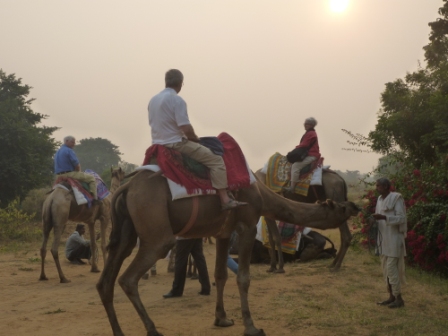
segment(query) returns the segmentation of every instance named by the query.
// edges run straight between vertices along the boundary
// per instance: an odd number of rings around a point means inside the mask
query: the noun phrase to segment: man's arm
[[[189,124],[180,126],[179,127],[185,135],[186,136],[188,140],[195,142],[199,142],[199,138],[198,137],[195,133],[193,128],[191,124]]]
[[[81,167],[79,163],[78,165],[76,165],[74,169],[76,170],[74,171],[80,172],[81,171]]]

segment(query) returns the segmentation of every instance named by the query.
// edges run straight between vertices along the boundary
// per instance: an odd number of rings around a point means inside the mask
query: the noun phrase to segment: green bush
[[[34,219],[40,221],[42,217],[42,210],[43,204],[47,196],[47,193],[51,190],[48,188],[42,188],[40,189],[35,189],[31,190],[21,204],[21,208],[26,214],[30,216],[34,214]]]
[[[24,241],[32,241],[36,240],[42,236],[42,231],[39,223],[34,223],[32,220],[35,214],[29,215],[27,214],[19,208],[19,201],[16,199],[3,209],[0,208],[0,242],[5,242],[13,240]]]

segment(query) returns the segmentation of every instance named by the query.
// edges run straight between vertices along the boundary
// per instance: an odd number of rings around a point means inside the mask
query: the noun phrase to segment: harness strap
[[[175,235],[177,236],[181,236],[183,235],[190,230],[195,223],[197,219],[199,206],[199,197],[192,197],[192,202],[193,202],[192,206],[192,210],[189,221],[187,223],[184,227],[180,232]]]

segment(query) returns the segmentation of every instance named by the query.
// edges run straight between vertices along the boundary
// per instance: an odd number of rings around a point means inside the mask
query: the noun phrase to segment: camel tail
[[[335,249],[335,246],[333,242],[327,237],[323,235],[323,236],[327,242],[328,241],[332,246],[332,249]]]
[[[42,221],[44,229],[44,231],[50,232],[51,230],[54,226],[52,215],[51,207],[53,202],[53,198],[50,194],[44,202],[42,213]]]
[[[136,232],[131,218],[128,213],[126,204],[127,184],[122,186],[117,189],[112,198],[111,205],[111,212],[112,230],[110,236],[110,241],[107,247],[108,252],[113,249],[119,245],[124,232],[131,230],[132,235],[136,236]]]

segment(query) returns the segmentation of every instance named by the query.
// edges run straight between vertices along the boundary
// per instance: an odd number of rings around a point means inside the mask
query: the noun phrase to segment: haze
[[[185,84],[180,94],[187,101],[190,120],[199,136],[217,135],[224,130],[238,141],[252,169],[261,168],[271,155],[277,152],[285,154],[298,144],[304,132],[303,120],[313,115],[318,121],[316,129],[325,163],[335,169],[370,172],[377,163],[378,155],[346,151],[348,137],[341,128],[366,135],[375,126],[380,105],[380,96],[385,84],[417,69],[419,61],[423,62],[423,46],[428,44],[429,26],[438,16],[437,11],[444,3],[440,0],[351,0],[343,12],[330,11],[329,1],[319,0],[222,0],[122,1],[0,0],[0,67],[8,74],[14,73],[32,88],[30,97],[37,98],[32,110],[48,115],[45,125],[62,127],[53,136],[60,141],[67,134],[77,138],[100,137],[108,139],[118,146],[126,162],[141,164],[146,149],[151,143],[147,112],[148,100],[164,88],[164,73],[171,68],[181,69],[185,77]]]

